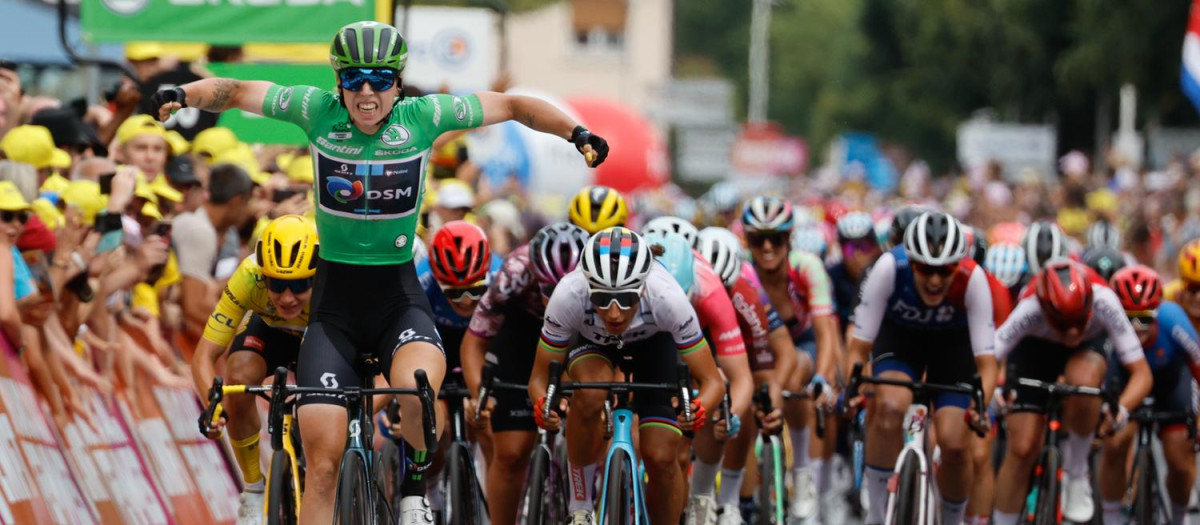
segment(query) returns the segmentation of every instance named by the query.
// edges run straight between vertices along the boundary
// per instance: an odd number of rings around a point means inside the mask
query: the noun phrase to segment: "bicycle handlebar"
[[[871,384],[903,387],[912,391],[915,397],[926,397],[931,393],[952,393],[972,396],[976,406],[976,411],[983,421],[970,422],[969,426],[980,437],[985,437],[988,431],[985,412],[987,407],[983,404],[983,396],[981,379],[978,373],[974,374],[971,384],[943,385],[918,381],[911,381],[863,376],[863,363],[856,363],[852,372],[846,398],[851,399],[858,396],[858,387],[862,384]]]
[[[476,408],[472,418],[479,420],[480,414],[485,407],[492,392],[496,390],[505,390],[527,392],[529,386],[518,384],[505,382],[496,380],[495,375],[495,365],[489,362],[484,365],[482,372],[482,380],[478,391]]]
[[[639,391],[658,391],[674,393],[679,397],[683,421],[692,422],[693,417],[691,403],[690,370],[686,364],[679,364],[677,370],[677,381],[675,385],[660,383],[614,382],[562,382],[561,378],[562,370],[562,363],[558,361],[551,361],[549,365],[549,382],[547,387],[546,402],[546,407],[557,407],[559,399],[563,392],[589,389],[606,390],[614,394],[620,395],[632,393]],[[694,435],[694,431],[683,431],[683,435],[691,439]]]

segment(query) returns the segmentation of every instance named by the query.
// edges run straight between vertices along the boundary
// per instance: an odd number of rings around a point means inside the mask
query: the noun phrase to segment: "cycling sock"
[[[403,497],[414,496],[425,497],[427,483],[426,476],[429,472],[432,460],[427,450],[417,450],[407,442],[404,447],[406,466],[405,476],[401,484],[400,490]]]
[[[722,482],[717,497],[718,506],[737,505],[740,491],[742,485],[744,474],[744,470],[740,469],[736,470],[724,468],[721,469],[721,476]]]
[[[1170,504],[1171,510],[1171,523],[1174,525],[1181,525],[1187,522],[1188,513],[1187,510],[1187,504],[1177,504],[1173,502]]]
[[[810,434],[808,428],[796,429],[789,428],[789,435],[793,453],[793,470],[798,471],[803,468],[808,466],[810,462],[809,451]]]
[[[811,471],[814,473],[816,489],[819,494],[823,494],[827,492],[830,479],[830,462],[820,457],[811,459]]]
[[[968,516],[966,523],[973,525],[990,525],[990,518],[987,516]]]
[[[586,510],[591,509],[592,505],[594,488],[594,479],[597,467],[593,464],[582,467],[578,467],[574,465],[569,465],[570,474],[569,478],[571,491],[571,498],[569,504],[569,512],[573,513],[580,510]]]
[[[888,494],[887,483],[893,472],[891,468],[880,468],[868,465],[864,470],[864,478],[863,482],[868,492],[868,511],[866,523],[884,523]]]
[[[1018,522],[1018,513],[1007,513],[996,511],[993,516],[992,523],[994,525],[1016,525]]]
[[[959,524],[963,523],[966,508],[967,500],[965,499],[958,502],[951,502],[943,497],[941,505],[943,523],[950,524]]]
[[[691,484],[691,496],[712,496],[715,490],[716,476],[721,469],[719,464],[709,464],[702,461],[697,458],[693,463],[693,468]]]
[[[1089,470],[1088,461],[1088,457],[1092,440],[1091,435],[1079,435],[1072,432],[1068,435],[1062,446],[1064,464],[1064,471],[1073,479],[1087,479]]]
[[[260,460],[259,445],[260,437],[258,433],[255,433],[249,437],[238,440],[230,440],[234,450],[235,458],[243,474],[243,478],[248,490],[250,485],[263,481],[264,477],[261,471]],[[261,489],[256,492],[263,492]]]
[[[1122,508],[1123,506],[1121,501],[1108,501],[1106,500],[1101,502],[1102,514],[1102,523],[1105,525],[1123,525],[1127,521],[1123,515]]]

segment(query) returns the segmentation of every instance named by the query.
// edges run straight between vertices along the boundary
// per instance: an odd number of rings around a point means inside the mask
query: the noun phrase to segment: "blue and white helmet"
[[[847,213],[838,218],[836,222],[836,228],[839,242],[843,242],[866,239],[875,239],[875,226],[869,214],[859,211]]]
[[[637,289],[643,285],[650,273],[653,257],[649,245],[635,232],[623,227],[611,227],[597,233],[590,238],[584,248],[580,264],[583,273],[591,289],[618,291]]]
[[[665,267],[684,291],[690,294],[694,286],[695,276],[695,256],[692,250],[692,244],[682,236],[674,233],[648,233],[643,236],[643,242],[651,246],[656,245],[662,246],[664,252],[655,259]]]
[[[791,203],[779,197],[773,196],[763,196],[759,195],[747,202],[743,207],[742,222],[747,232],[764,231],[785,231],[793,229],[794,215]]]
[[[1003,243],[994,245],[987,249],[984,264],[985,269],[1007,287],[1011,287],[1018,283],[1027,270],[1027,262],[1024,249],[1020,245]]]
[[[719,227],[708,227],[699,232],[697,249],[711,265],[726,287],[733,286],[740,275],[743,261],[741,243],[740,238],[730,230]]]
[[[794,228],[791,233],[790,238],[792,248],[813,254],[824,260],[828,251],[828,241],[824,232],[818,224],[811,224],[803,227]]]
[[[699,231],[692,223],[678,217],[670,216],[662,216],[651,220],[643,226],[641,232],[643,236],[654,234],[664,235],[673,233],[682,236],[691,246],[695,246]]]

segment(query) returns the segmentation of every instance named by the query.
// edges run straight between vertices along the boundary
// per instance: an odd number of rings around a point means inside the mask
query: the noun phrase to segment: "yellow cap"
[[[167,141],[166,131],[162,124],[150,115],[141,114],[134,115],[125,120],[118,128],[116,136],[118,144],[124,144],[133,138],[145,135],[150,135],[159,137]]]
[[[140,172],[136,180],[134,193],[135,197],[139,197],[157,204],[158,200],[158,197],[149,183],[145,179],[145,178]]]
[[[60,210],[53,203],[46,199],[42,198],[38,198],[31,203],[31,207],[40,220],[49,228],[53,230],[62,226],[65,222],[65,218]]]
[[[0,210],[11,211],[26,210],[31,208],[30,204],[26,202],[17,186],[12,181],[0,181]]]
[[[185,138],[178,132],[174,130],[167,130],[164,135],[165,138],[172,151],[172,154],[178,156],[186,153],[189,151],[190,145],[186,138]]]
[[[23,125],[11,129],[0,141],[0,148],[9,160],[29,164],[38,169],[51,167],[58,168],[65,168],[70,166],[72,161],[71,156],[65,151],[56,147],[49,129],[43,126]]]
[[[99,185],[96,181],[84,180],[74,180],[60,194],[60,198],[69,206],[77,208],[81,213],[84,224],[94,224],[95,216],[107,206],[107,198],[100,193]]]
[[[71,182],[66,178],[57,173],[52,173],[44,182],[39,189],[39,192],[46,193],[59,193]]]
[[[1085,198],[1087,209],[1094,212],[1103,212],[1116,213],[1118,210],[1118,197],[1111,189],[1103,188],[1087,194]]]
[[[222,152],[213,158],[213,164],[217,164],[226,163],[235,165],[242,168],[250,177],[254,183],[261,186],[267,184],[270,178],[270,175],[261,171],[259,165],[258,160],[251,148],[247,144],[238,142],[236,146]]]
[[[206,155],[212,159],[227,151],[236,148],[240,142],[232,131],[228,128],[218,126],[206,129],[197,134],[192,143],[192,151],[199,155]]]
[[[141,210],[141,214],[158,220],[162,220],[163,218],[161,212],[156,204],[151,202],[147,202],[142,206]]]
[[[156,59],[160,57],[164,54],[164,50],[161,44],[157,42],[129,42],[125,44],[125,56],[128,61],[140,61]]]
[[[170,186],[165,176],[160,173],[155,179],[148,184],[149,187],[155,194],[173,202],[182,202],[183,198],[182,193]]]
[[[312,184],[314,181],[314,170],[311,157],[307,155],[297,156],[288,162],[285,169],[285,172],[289,179],[294,183]]]

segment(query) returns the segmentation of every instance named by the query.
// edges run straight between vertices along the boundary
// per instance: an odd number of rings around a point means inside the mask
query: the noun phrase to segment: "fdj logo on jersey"
[[[365,215],[374,218],[400,217],[415,212],[418,203],[421,157],[395,161],[357,161],[334,159],[318,150],[317,169],[319,196],[319,206],[328,213],[347,217],[360,218]],[[408,140],[407,129],[399,134],[392,137],[398,140]]]

